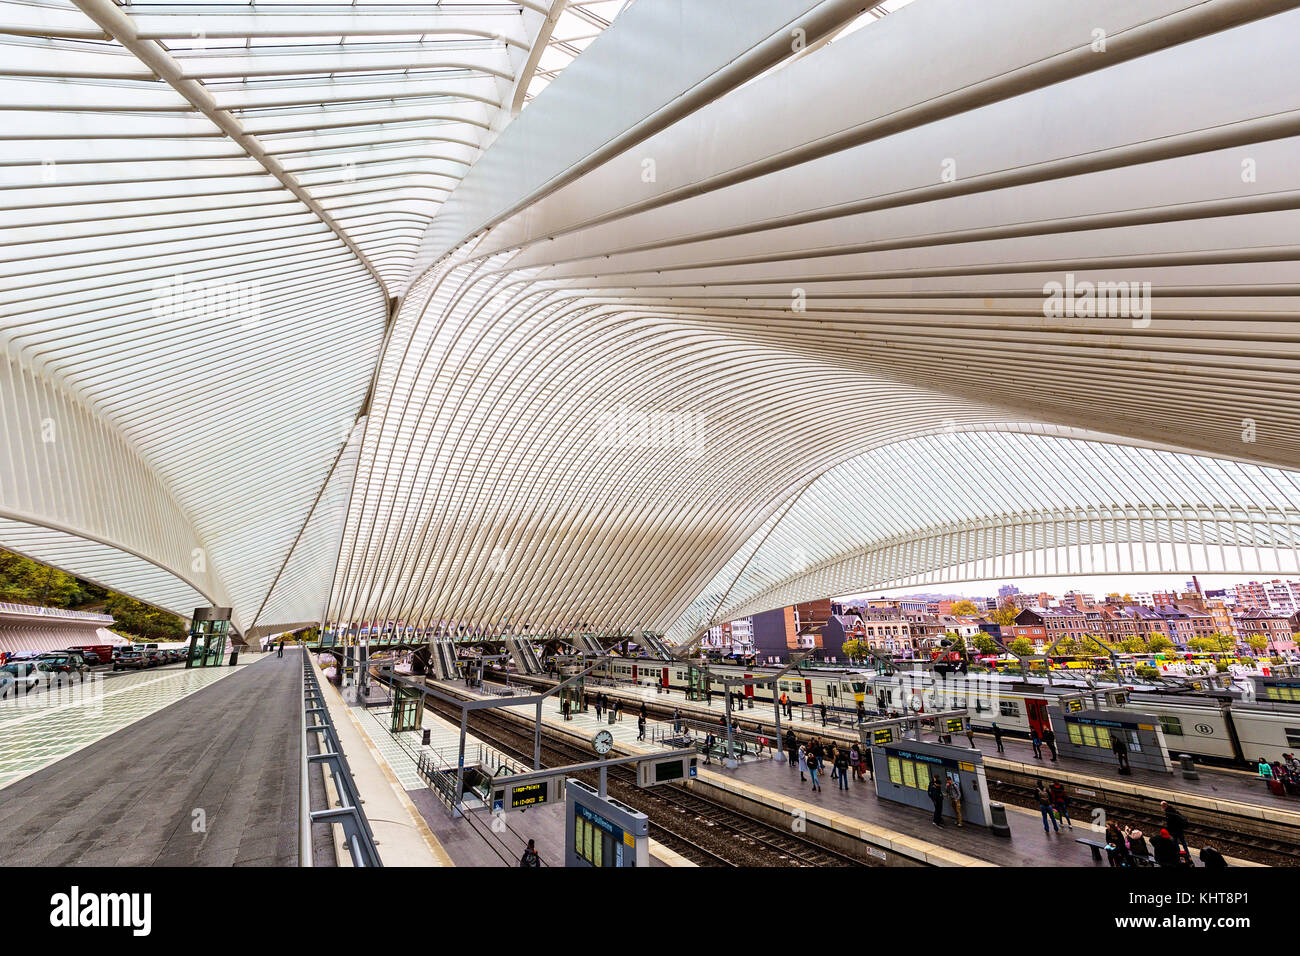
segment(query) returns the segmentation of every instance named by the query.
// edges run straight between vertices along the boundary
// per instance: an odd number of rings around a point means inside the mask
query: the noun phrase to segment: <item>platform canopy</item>
[[[183,612],[194,599],[232,606],[245,632],[311,621],[659,631],[686,640],[708,624],[799,600],[880,587],[1046,574],[1153,572],[1298,573],[1300,416],[1297,411],[1300,200],[1300,0],[893,0],[865,10],[860,0],[658,0],[473,4],[135,4],[0,1],[1,411],[8,462],[0,462],[0,543]]]

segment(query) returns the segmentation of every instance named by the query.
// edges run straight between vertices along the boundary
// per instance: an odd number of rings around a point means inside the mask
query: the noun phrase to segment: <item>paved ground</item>
[[[0,790],[0,827],[6,865],[184,866],[287,865],[296,864],[300,765],[301,655],[288,650],[282,660],[270,655],[253,664],[238,666],[221,679]]]

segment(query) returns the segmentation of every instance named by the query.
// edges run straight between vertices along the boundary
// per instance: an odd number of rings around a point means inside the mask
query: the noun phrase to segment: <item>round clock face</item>
[[[607,730],[601,730],[593,738],[592,743],[594,750],[599,754],[606,754],[611,750],[613,743],[613,737],[611,732]]]

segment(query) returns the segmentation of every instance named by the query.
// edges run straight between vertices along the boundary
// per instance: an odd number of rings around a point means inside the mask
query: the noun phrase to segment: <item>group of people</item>
[[[1300,794],[1300,762],[1292,753],[1285,753],[1282,760],[1270,762],[1262,756],[1258,761],[1258,775],[1267,782],[1274,793],[1281,795],[1285,793]]]
[[[1046,785],[1042,779],[1037,779],[1035,787],[1035,795],[1041,814],[1045,833],[1050,833],[1049,826],[1059,834],[1060,824],[1065,823],[1072,831],[1073,825],[1069,814],[1068,799],[1064,786],[1058,780]]]
[[[1148,837],[1139,829],[1109,821],[1106,826],[1105,834],[1108,862],[1111,867],[1156,866],[1169,867],[1194,867],[1186,836],[1188,821],[1178,810],[1166,801],[1161,802],[1166,822],[1157,835]],[[1202,865],[1208,868],[1227,868],[1226,860],[1216,848],[1206,844],[1199,853]]]
[[[932,824],[937,827],[944,828],[943,809],[946,802],[951,808],[957,827],[963,827],[963,817],[962,806],[963,800],[960,784],[950,776],[944,773],[942,784],[938,775],[931,775],[927,793],[933,805],[933,813]]]
[[[1035,758],[1043,760],[1043,747],[1045,746],[1049,749],[1051,762],[1056,762],[1058,758],[1055,732],[1048,726],[1040,732],[1036,727],[1031,730],[1031,739]]]
[[[855,780],[862,780],[870,770],[865,754],[856,742],[845,748],[833,743],[824,744],[815,736],[804,742],[799,741],[793,729],[788,729],[782,741],[791,770],[798,770],[801,782],[811,782],[811,789],[815,792],[822,792],[821,777],[828,764],[839,789],[848,791],[850,771]]]

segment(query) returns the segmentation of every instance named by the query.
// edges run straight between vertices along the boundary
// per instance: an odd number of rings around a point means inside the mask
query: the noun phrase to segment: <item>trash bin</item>
[[[996,837],[1010,838],[1011,835],[1005,806],[998,802],[990,802],[990,829]]]
[[[616,721],[616,715],[614,711],[610,710],[607,716],[607,724],[613,725]]]
[[[1195,767],[1194,761],[1192,756],[1188,754],[1179,754],[1182,776],[1188,780],[1195,780],[1199,779],[1199,774]]]
[[[234,666],[237,664],[238,656],[238,649],[232,650],[229,661],[229,666]]]
[[[424,729],[422,733],[422,745],[427,746],[431,744],[431,729]]]

